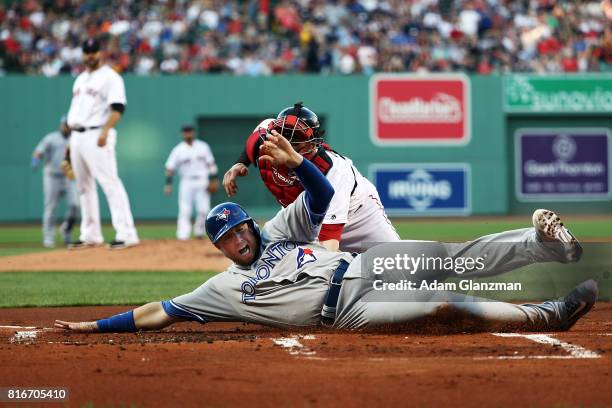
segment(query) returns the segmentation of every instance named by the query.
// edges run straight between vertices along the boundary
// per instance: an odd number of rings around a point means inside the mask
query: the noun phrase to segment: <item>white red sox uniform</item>
[[[351,329],[406,323],[434,313],[442,307],[465,313],[481,321],[504,325],[514,324],[526,329],[537,327],[556,328],[566,316],[564,303],[557,301],[520,305],[483,300],[444,290],[427,290],[401,293],[385,300],[389,292],[378,294],[372,282],[378,277],[363,267],[363,260],[385,246],[395,246],[404,253],[417,257],[422,256],[459,258],[487,256],[484,269],[465,272],[463,277],[490,276],[536,262],[563,261],[563,256],[538,241],[534,228],[526,228],[482,237],[469,243],[451,244],[432,242],[403,242],[381,245],[353,258],[350,253],[329,251],[318,243],[317,239],[322,219],[321,215],[311,213],[303,192],[294,202],[282,210],[264,226],[261,232],[260,256],[249,268],[233,264],[224,272],[218,274],[193,291],[162,303],[167,314],[204,323],[218,321],[241,321],[282,327],[319,326],[331,279],[340,265],[348,263],[335,308],[334,328]],[[436,279],[441,282],[456,272],[439,270],[421,270],[415,275],[407,271],[400,272],[405,279]],[[524,249],[509,254],[511,247]]]
[[[111,104],[127,104],[124,82],[120,75],[107,65],[103,65],[92,72],[85,71],[77,77],[73,85],[72,98],[68,115],[68,124],[72,129],[70,144],[71,160],[80,197],[82,217],[80,241],[92,244],[103,243],[98,196],[96,188],[96,181],[99,183],[107,198],[113,226],[116,231],[116,241],[122,241],[129,245],[138,243],[139,239],[135,228],[128,197],[118,173],[115,149],[117,136],[116,129],[109,129],[106,145],[100,148],[97,144],[99,135],[111,112]]]
[[[334,188],[335,192],[324,220],[323,224],[344,224],[339,247],[341,251],[361,253],[374,244],[378,243],[399,241],[401,239],[386,214],[375,186],[354,167],[351,160],[333,151],[327,151],[328,156],[332,159],[333,165],[326,176]]]
[[[341,226],[342,230],[339,241],[339,247],[341,251],[362,253],[375,243],[400,241],[400,238],[386,214],[375,186],[356,169],[351,159],[347,158],[332,150],[326,150],[325,154],[331,159],[332,165],[327,173],[326,177],[333,187],[335,192],[323,222],[324,228],[335,225]],[[290,187],[300,180],[293,175],[280,181]],[[275,119],[265,119],[254,130],[267,129],[268,124]]]
[[[179,203],[179,209],[177,223],[177,239],[182,240],[190,239],[191,231],[191,216],[194,203],[196,210],[196,218],[194,226],[194,233],[197,238],[205,235],[205,220],[210,208],[210,195],[207,190],[210,176],[216,176],[218,171],[212,151],[207,143],[198,139],[194,139],[191,145],[184,141],[173,148],[165,164],[166,170],[179,173],[180,178],[178,195]]]

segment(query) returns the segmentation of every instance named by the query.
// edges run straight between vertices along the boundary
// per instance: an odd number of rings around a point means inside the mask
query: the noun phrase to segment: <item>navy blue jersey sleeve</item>
[[[334,195],[334,189],[323,173],[312,163],[305,158],[300,165],[293,170],[305,188],[305,202],[308,208],[312,224],[320,224]]]

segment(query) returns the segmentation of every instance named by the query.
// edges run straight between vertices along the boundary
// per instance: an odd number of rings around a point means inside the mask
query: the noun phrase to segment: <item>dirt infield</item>
[[[97,406],[117,405],[155,407],[178,406],[442,406],[515,406],[600,407],[612,405],[612,303],[601,302],[569,332],[531,335],[522,333],[500,335],[489,333],[435,335],[417,332],[389,333],[341,333],[317,330],[285,331],[243,324],[181,324],[160,332],[129,334],[74,334],[48,329],[54,318],[73,320],[94,319],[127,309],[123,307],[2,309],[0,319],[0,387],[67,387],[70,393],[67,406],[78,406],[91,401]]]
[[[69,250],[65,249],[39,253],[0,257],[0,272],[9,271],[115,271],[119,270],[140,271],[190,271],[194,270],[223,271],[229,266],[230,262],[207,240],[178,241],[174,240],[145,240],[138,246],[121,250],[110,250],[104,247],[89,248],[76,250]]]

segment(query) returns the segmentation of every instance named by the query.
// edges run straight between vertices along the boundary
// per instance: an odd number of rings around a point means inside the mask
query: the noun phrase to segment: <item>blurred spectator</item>
[[[66,0],[46,1],[27,0],[0,3],[0,75],[7,73],[41,74],[47,76],[78,73],[80,69],[80,44],[85,37],[95,35],[108,42],[108,59],[118,71],[140,74],[230,73],[238,75],[266,75],[283,73],[360,74],[369,75],[376,72],[438,72],[457,71],[476,72],[484,75],[499,72],[578,72],[610,70],[612,62],[612,1],[498,0],[151,0],[144,1],[124,0]]]

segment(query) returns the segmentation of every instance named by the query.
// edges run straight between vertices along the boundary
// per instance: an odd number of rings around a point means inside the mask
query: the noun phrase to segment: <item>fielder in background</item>
[[[265,161],[260,161],[259,148],[271,130],[275,130],[289,141],[295,150],[312,163],[323,173],[334,188],[335,192],[324,220],[318,239],[327,249],[361,253],[374,243],[399,241],[399,236],[386,214],[375,186],[357,170],[350,159],[338,153],[325,143],[323,137],[325,131],[321,128],[318,116],[311,110],[303,106],[301,101],[284,109],[278,114],[276,119],[267,119],[261,122],[247,139],[244,150],[234,165],[224,174],[223,185],[229,198],[237,192],[236,178],[248,175],[248,167],[251,163],[258,168],[263,183],[282,206],[286,207],[293,202],[304,189],[295,173],[284,166],[275,166]]]
[[[83,61],[86,68],[75,80],[72,91],[72,99],[68,115],[68,124],[72,131],[70,143],[70,156],[80,197],[82,216],[80,238],[70,248],[81,248],[103,244],[98,196],[96,186],[96,180],[106,195],[116,236],[108,246],[112,249],[119,249],[137,245],[139,240],[133,219],[127,194],[118,173],[115,149],[117,133],[114,127],[122,117],[127,103],[124,83],[120,75],[102,62],[99,42],[95,39],[87,39],[83,45]]]
[[[70,132],[65,115],[60,120],[59,130],[47,134],[38,144],[32,154],[32,168],[37,169],[44,160],[43,181],[44,202],[43,223],[43,246],[52,249],[55,245],[55,229],[56,221],[55,214],[59,200],[63,195],[66,200],[66,211],[63,222],[60,227],[65,245],[71,244],[71,236],[72,230],[78,216],[78,195],[74,181],[65,176],[62,169],[62,164],[69,141]]]
[[[191,221],[192,211],[195,203],[196,215],[194,229],[194,234],[197,239],[203,238],[205,231],[205,221],[210,208],[210,195],[218,191],[219,183],[217,177],[218,171],[213,154],[208,144],[201,140],[195,139],[194,127],[190,125],[185,125],[181,128],[183,141],[173,148],[165,164],[166,183],[164,189],[164,193],[169,196],[172,192],[173,175],[178,171],[180,177],[178,197],[179,201],[179,209],[177,223],[177,239],[186,241],[191,235]]]

